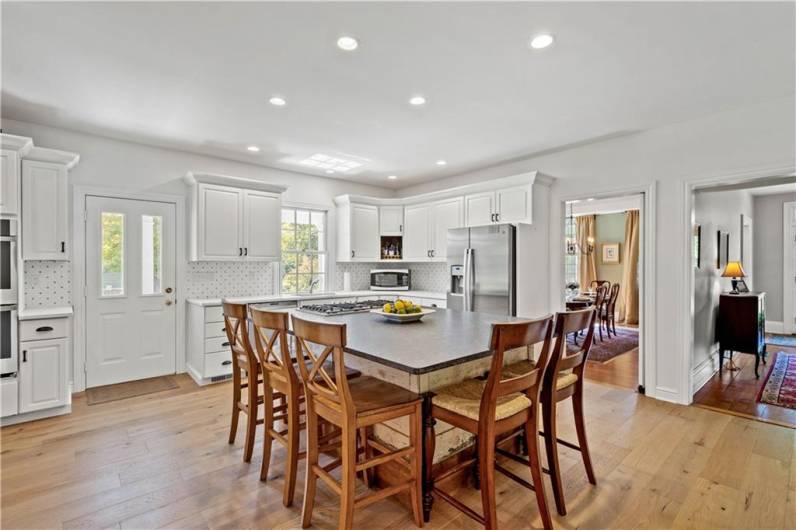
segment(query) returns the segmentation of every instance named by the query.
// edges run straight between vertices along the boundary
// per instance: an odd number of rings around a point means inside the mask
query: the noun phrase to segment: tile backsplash
[[[446,292],[448,287],[447,263],[392,263],[376,262],[374,263],[337,263],[334,290],[343,290],[344,273],[349,272],[351,276],[351,290],[368,290],[370,285],[370,269],[409,269],[411,273],[411,289],[416,290]]]
[[[24,279],[25,307],[30,309],[72,305],[72,272],[71,263],[66,261],[25,261],[24,266]]]

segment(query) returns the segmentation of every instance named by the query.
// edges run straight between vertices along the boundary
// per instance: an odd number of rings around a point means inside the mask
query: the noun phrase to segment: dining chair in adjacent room
[[[251,347],[247,319],[247,305],[223,302],[224,325],[232,355],[233,395],[231,424],[229,438],[229,443],[233,444],[236,437],[239,418],[241,411],[247,415],[243,460],[247,463],[251,461],[255,438],[256,426],[263,423],[263,419],[258,419],[258,406],[263,403],[263,398],[259,391],[259,385],[261,372],[259,362]],[[242,399],[244,389],[248,399]]]
[[[431,417],[475,435],[477,451],[475,458],[457,463],[436,477],[431,472],[433,462],[428,459],[434,452],[434,432],[433,423],[426,433],[426,488],[431,487],[434,494],[491,530],[497,528],[497,516],[495,476],[496,470],[523,486],[534,491],[542,523],[545,529],[553,528],[546,500],[539,453],[538,432],[540,394],[543,383],[543,377],[548,360],[552,333],[552,315],[538,320],[493,324],[490,345],[492,353],[490,372],[486,380],[470,379],[435,390],[432,400]],[[442,482],[471,466],[476,459],[479,469],[482,515],[439,487]],[[514,365],[515,373],[507,374],[503,368],[504,352],[519,348],[531,350],[536,343],[544,343],[538,362],[527,360]],[[510,452],[497,448],[498,443],[507,441],[517,429],[523,434],[529,457],[525,460]],[[495,452],[529,466],[532,482],[525,480],[495,461]]]
[[[600,321],[600,325],[604,324],[610,338],[612,331],[614,336],[616,336],[615,319],[616,321],[616,305],[620,289],[619,283],[611,285],[610,294],[607,296],[599,315]]]
[[[593,291],[602,286],[607,286],[605,287],[610,288],[611,284],[611,282],[606,280],[593,280],[590,282],[589,289],[591,291]]]
[[[296,355],[305,390],[305,402],[307,422],[307,470],[302,515],[302,527],[307,528],[311,523],[318,477],[340,496],[339,529],[351,529],[355,509],[402,492],[408,492],[416,526],[422,527],[422,413],[420,396],[396,385],[366,376],[350,380],[345,377],[344,349],[346,344],[346,325],[305,320],[292,315],[292,321],[296,342]],[[404,417],[408,418],[409,432],[408,446],[396,449],[387,446],[367,434],[374,425]],[[392,462],[398,467],[392,475],[392,485],[355,497],[356,474]],[[319,463],[319,438],[318,423],[321,418],[341,429],[342,445],[339,458],[323,465]],[[357,436],[365,452],[365,459],[358,460]],[[329,472],[341,466],[341,481],[337,481]],[[328,370],[327,359],[332,359],[332,374]],[[370,456],[375,449],[378,455]]]
[[[306,453],[299,451],[300,434],[306,424],[300,420],[305,413],[302,407],[305,401],[304,390],[289,343],[289,314],[284,311],[273,311],[263,310],[253,307],[249,309],[252,325],[255,345],[262,372],[264,415],[264,431],[263,458],[260,479],[266,482],[271,459],[272,441],[276,440],[285,447],[286,453],[283,505],[292,506],[296,481],[298,460],[305,457]],[[320,444],[324,446],[340,435],[340,430],[326,432],[320,439]],[[359,371],[346,368],[346,377],[350,379],[361,375]],[[279,420],[287,427],[277,432],[274,424]]]

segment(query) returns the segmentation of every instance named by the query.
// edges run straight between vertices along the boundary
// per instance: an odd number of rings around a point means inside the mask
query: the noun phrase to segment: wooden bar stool
[[[266,481],[270,464],[272,441],[276,440],[286,448],[285,482],[283,497],[283,505],[292,506],[295,488],[298,460],[305,457],[307,453],[299,451],[300,434],[306,424],[300,421],[305,412],[300,408],[305,402],[303,385],[299,378],[288,340],[289,316],[287,312],[261,310],[253,307],[249,310],[255,341],[256,351],[263,375],[264,429],[263,458],[260,477],[260,481]],[[339,430],[327,432],[320,440],[321,445],[327,444],[340,434]],[[361,376],[360,372],[346,368],[346,378],[355,378]],[[287,424],[286,428],[279,431],[274,430],[276,420]],[[320,447],[321,452],[327,447]]]
[[[499,471],[521,485],[534,491],[544,528],[553,528],[544,492],[537,434],[540,396],[544,371],[549,355],[552,331],[552,315],[538,320],[496,324],[492,326],[491,347],[493,352],[490,372],[487,381],[472,379],[445,387],[437,391],[432,399],[431,414],[434,419],[438,419],[476,435],[478,457],[458,464],[435,478],[431,471],[432,463],[429,457],[434,451],[434,436],[433,421],[426,431],[426,484],[442,499],[491,530],[497,528],[494,471]],[[477,459],[479,468],[483,515],[479,514],[438,487],[439,483],[470,466]],[[495,462],[496,446],[502,436],[522,428],[530,459],[522,462],[530,468],[533,483],[528,482]],[[522,347],[530,347],[543,341],[544,345],[538,364],[531,364],[525,372],[503,380],[503,361],[505,351]],[[501,454],[514,455],[497,449]]]
[[[233,393],[232,413],[229,440],[230,445],[234,443],[241,411],[247,415],[246,431],[243,458],[244,462],[250,462],[252,457],[255,436],[256,426],[263,423],[263,419],[258,419],[258,406],[263,403],[263,398],[259,393],[260,363],[252,350],[248,335],[247,314],[247,304],[238,304],[223,302],[223,312],[226,332],[232,355]],[[248,400],[242,401],[242,392],[245,388]]]
[[[307,436],[307,472],[302,519],[303,528],[310,526],[315,497],[317,478],[321,479],[334,491],[340,495],[341,503],[338,528],[352,529],[354,510],[408,489],[416,525],[422,528],[421,501],[422,448],[421,441],[421,398],[415,393],[371,377],[361,377],[350,381],[345,377],[344,350],[346,342],[346,324],[320,323],[301,319],[293,315],[292,320],[294,333],[297,339],[297,359],[306,394]],[[366,436],[359,441],[367,449],[366,455],[375,449],[379,454],[358,462],[357,436],[376,424],[409,415],[410,438],[408,447],[394,450]],[[356,474],[389,462],[396,462],[407,472],[400,483],[355,498]],[[323,466],[319,465],[319,443],[318,422],[321,418],[340,428],[342,432],[341,458]],[[342,465],[342,482],[335,480],[329,472]],[[334,378],[329,372],[325,363],[331,355]]]
[[[541,395],[541,401],[544,431],[538,434],[544,437],[551,483],[558,513],[563,516],[566,512],[558,454],[557,444],[579,451],[582,457],[588,479],[591,484],[597,484],[591,461],[587,440],[583,407],[584,368],[592,342],[594,331],[593,327],[597,314],[593,307],[585,310],[560,313],[556,315],[555,331],[556,341],[544,374]],[[557,438],[556,429],[556,413],[557,403],[572,397],[578,445]],[[566,342],[567,333],[586,330],[586,336],[579,351],[568,352]],[[505,367],[507,374],[521,373],[527,369],[528,360]]]

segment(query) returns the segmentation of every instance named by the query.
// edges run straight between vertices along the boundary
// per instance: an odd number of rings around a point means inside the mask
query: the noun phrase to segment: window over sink
[[[327,290],[328,273],[327,250],[327,212],[322,210],[283,207],[281,213],[281,259],[280,268],[282,293],[299,293],[322,292]]]

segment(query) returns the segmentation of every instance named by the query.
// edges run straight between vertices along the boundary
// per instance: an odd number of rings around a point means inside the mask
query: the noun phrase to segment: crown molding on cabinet
[[[210,184],[240,188],[250,189],[280,194],[285,192],[288,188],[286,186],[282,186],[258,180],[231,176],[220,174],[197,172],[188,172],[184,178],[185,183],[190,186],[200,183]]]
[[[58,150],[33,146],[23,158],[26,160],[31,160],[39,162],[53,163],[63,165],[68,171],[76,166],[80,159],[80,154]]]
[[[0,135],[0,146],[2,149],[14,151],[18,152],[19,156],[22,157],[26,156],[27,154],[33,146],[33,142],[32,138],[19,136],[4,133]]]

